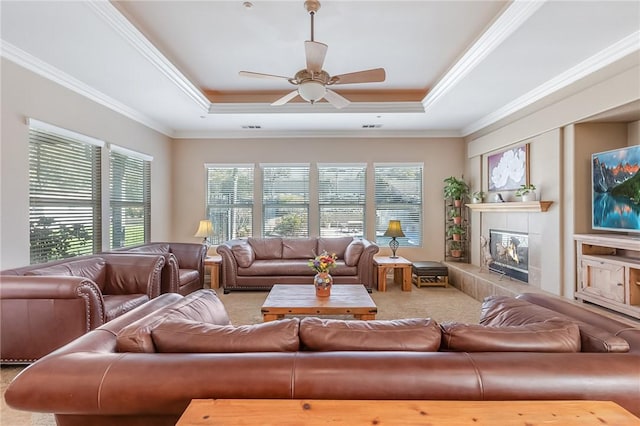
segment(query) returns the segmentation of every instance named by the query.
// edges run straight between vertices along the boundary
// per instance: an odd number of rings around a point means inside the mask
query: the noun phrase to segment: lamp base
[[[392,237],[392,239],[389,243],[389,247],[391,248],[392,252],[392,256],[389,257],[393,259],[399,258],[396,256],[396,252],[399,245],[398,240],[397,242],[396,237]]]

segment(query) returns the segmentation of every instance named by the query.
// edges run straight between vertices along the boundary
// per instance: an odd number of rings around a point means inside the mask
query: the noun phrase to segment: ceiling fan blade
[[[313,41],[305,41],[305,45],[306,63],[307,70],[317,73],[321,71],[324,61],[328,46],[325,44]]]
[[[350,101],[337,93],[327,88],[324,98],[335,107],[339,109],[343,108],[349,105]]]
[[[261,73],[246,71],[239,71],[239,75],[245,77],[255,78],[270,79],[276,79],[281,80],[279,79],[289,80],[289,77]]]
[[[374,69],[367,70],[344,74],[333,76],[330,81],[330,84],[343,84],[358,83],[381,82],[385,81],[386,75],[384,68],[378,68]]]
[[[270,105],[275,106],[280,106],[285,104],[294,98],[298,95],[298,92],[299,91],[295,90],[275,101]]]

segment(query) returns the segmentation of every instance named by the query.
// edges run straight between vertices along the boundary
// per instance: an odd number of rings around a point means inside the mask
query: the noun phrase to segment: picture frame
[[[529,185],[529,144],[522,144],[487,156],[487,173],[488,191],[509,191],[519,189],[521,185]]]

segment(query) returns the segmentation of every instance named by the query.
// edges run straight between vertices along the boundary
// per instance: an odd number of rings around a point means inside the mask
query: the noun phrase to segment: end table
[[[220,255],[214,255],[210,256],[206,256],[204,261],[205,273],[205,282],[206,284],[207,269],[209,269],[210,284],[210,288],[219,288],[220,267],[222,259]]]
[[[402,285],[402,291],[411,291],[411,278],[412,262],[402,257],[378,256],[380,257],[374,257],[374,263],[376,267],[377,287],[378,291],[382,292],[386,292],[386,276],[388,269],[394,269],[394,283]]]

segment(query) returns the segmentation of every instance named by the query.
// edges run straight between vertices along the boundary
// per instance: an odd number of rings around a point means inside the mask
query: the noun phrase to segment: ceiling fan
[[[311,40],[305,42],[306,68],[297,72],[294,77],[289,77],[245,71],[240,71],[239,76],[258,78],[286,80],[298,88],[270,104],[276,106],[284,105],[299,95],[303,99],[312,104],[324,98],[338,109],[348,106],[350,101],[327,87],[342,84],[382,82],[387,78],[384,68],[379,68],[332,76],[322,69],[328,45],[314,41],[314,17],[320,6],[320,2],[316,0],[306,0],[304,6],[311,16]]]

